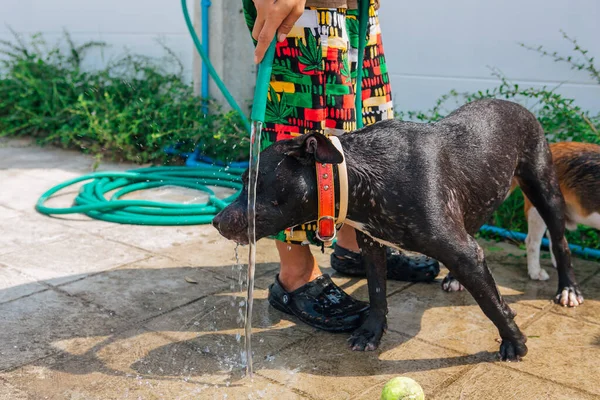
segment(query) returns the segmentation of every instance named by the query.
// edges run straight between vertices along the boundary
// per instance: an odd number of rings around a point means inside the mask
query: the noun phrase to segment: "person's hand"
[[[252,37],[258,41],[255,50],[255,55],[254,62],[258,64],[261,62],[270,44],[277,33],[277,38],[279,42],[283,41],[291,30],[295,23],[302,14],[305,6],[306,0],[253,0],[257,11],[257,16],[252,33]]]

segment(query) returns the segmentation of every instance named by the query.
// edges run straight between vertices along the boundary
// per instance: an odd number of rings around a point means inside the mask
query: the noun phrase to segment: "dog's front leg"
[[[387,326],[386,318],[387,310],[386,287],[387,272],[386,255],[385,247],[374,241],[369,236],[357,231],[357,239],[363,255],[362,259],[365,267],[368,284],[370,307],[368,316],[360,327],[354,331],[349,340],[352,350],[361,351],[371,351],[376,349]]]

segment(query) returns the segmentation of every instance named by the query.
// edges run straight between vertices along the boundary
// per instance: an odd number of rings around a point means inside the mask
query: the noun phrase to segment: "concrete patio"
[[[556,287],[556,272],[546,257],[543,262],[552,279],[542,283],[528,280],[523,250],[505,243],[484,242],[489,264],[503,295],[518,314],[517,321],[528,337],[529,354],[521,363],[502,363],[494,360],[499,344],[496,330],[468,293],[446,294],[436,285],[389,282],[389,329],[378,352],[354,353],[346,345],[347,334],[330,334],[314,330],[267,306],[267,288],[278,268],[274,246],[268,239],[259,243],[253,342],[256,374],[252,380],[244,376],[240,354],[243,344],[241,315],[246,297],[239,284],[246,271],[236,263],[235,245],[222,239],[211,226],[149,227],[110,224],[78,216],[51,218],[37,214],[33,208],[38,196],[55,184],[90,171],[94,159],[77,153],[38,147],[28,140],[0,140],[0,399],[351,399],[378,399],[384,383],[393,376],[406,375],[421,383],[428,399],[600,399],[600,263],[575,259],[575,270],[587,301],[579,309],[565,309],[550,302]],[[334,275],[336,282],[359,298],[367,298],[366,281]],[[101,169],[126,169],[132,166],[103,163]],[[73,193],[58,198],[53,204],[68,205]],[[319,261],[328,273],[328,254],[319,254]],[[243,264],[246,248],[238,249]]]

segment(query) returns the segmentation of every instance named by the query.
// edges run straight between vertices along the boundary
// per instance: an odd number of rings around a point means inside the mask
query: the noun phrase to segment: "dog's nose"
[[[214,217],[212,221],[212,225],[220,232],[221,232],[220,228],[220,224],[222,219],[222,217],[220,213]]]

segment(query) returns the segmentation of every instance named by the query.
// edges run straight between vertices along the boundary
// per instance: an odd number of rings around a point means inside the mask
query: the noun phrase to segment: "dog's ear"
[[[322,134],[315,132],[296,137],[292,141],[292,146],[284,154],[298,158],[305,159],[313,156],[316,162],[327,164],[338,164],[343,162],[343,156],[340,152],[327,137]]]

